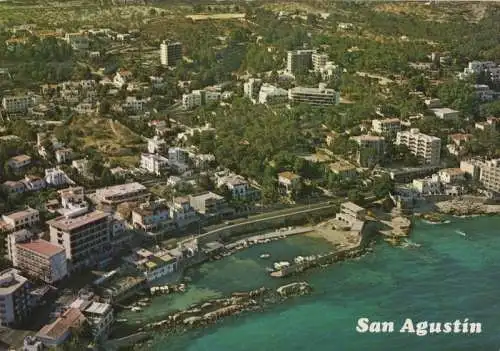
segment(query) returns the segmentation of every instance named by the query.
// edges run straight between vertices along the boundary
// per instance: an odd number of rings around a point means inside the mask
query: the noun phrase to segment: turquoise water
[[[221,351],[271,350],[276,351],[309,350],[494,350],[500,350],[500,217],[478,217],[462,219],[453,219],[451,224],[434,225],[417,222],[411,240],[421,244],[420,248],[394,248],[382,242],[377,245],[374,252],[359,259],[308,272],[298,279],[309,281],[314,290],[310,296],[294,298],[281,305],[277,305],[264,312],[229,318],[219,325],[206,329],[193,331],[177,337],[165,337],[159,334],[147,349],[158,350]],[[267,277],[260,269],[264,263],[258,257],[257,253],[274,251],[267,247],[253,248],[235,255],[231,263],[216,262],[217,266],[208,266],[192,276],[195,286],[210,286],[209,281],[216,281],[210,289],[221,293],[233,286],[233,291],[280,283]],[[416,321],[451,321],[467,318],[472,322],[481,322],[483,333],[474,335],[450,334],[420,336],[397,332],[406,317]],[[396,332],[387,334],[360,334],[355,331],[357,319],[366,317],[374,321],[395,321]],[[288,259],[296,253],[297,248],[291,249],[294,243],[282,243],[293,252]],[[274,249],[286,256],[284,249],[279,249],[276,242]],[[309,243],[308,251],[320,249]],[[246,275],[233,277],[235,271]],[[317,242],[317,246],[326,244]]]

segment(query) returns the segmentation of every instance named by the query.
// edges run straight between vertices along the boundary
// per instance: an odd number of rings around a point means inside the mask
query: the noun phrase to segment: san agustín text
[[[372,321],[367,318],[360,318],[357,320],[356,331],[359,333],[392,333],[397,332],[402,333],[413,334],[419,336],[423,336],[435,334],[480,334],[482,331],[482,323],[472,322],[467,318],[460,320],[442,322],[428,321],[414,321],[407,317],[403,322],[399,323],[390,321]]]

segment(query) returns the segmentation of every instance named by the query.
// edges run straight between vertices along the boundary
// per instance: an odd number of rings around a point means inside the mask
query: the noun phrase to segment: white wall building
[[[288,94],[287,90],[274,86],[270,84],[264,83],[260,88],[257,101],[261,104],[281,103],[288,100]]]
[[[157,154],[148,154],[142,153],[141,156],[141,165],[140,163],[141,168],[146,169],[150,173],[160,176],[164,170],[168,167],[168,159],[164,157]]]
[[[408,131],[402,131],[397,133],[396,142],[397,145],[406,145],[412,154],[421,159],[424,164],[436,165],[440,163],[441,141],[439,138],[421,133],[418,129],[414,128]]]
[[[19,243],[16,244],[16,262],[14,266],[25,272],[30,276],[41,280],[49,284],[52,284],[65,278],[68,274],[67,262],[65,249],[61,246],[53,244],[41,239],[29,242]]]
[[[302,103],[316,105],[335,105],[339,104],[340,98],[340,94],[333,89],[328,89],[325,84],[321,83],[318,88],[300,87],[294,87],[288,91],[288,97],[291,103]]]
[[[165,140],[155,135],[152,139],[148,139],[148,152],[151,154],[162,153],[166,150],[167,146]]]
[[[401,123],[400,119],[396,118],[387,118],[389,119],[373,120],[372,121],[372,128],[374,132],[384,135],[396,135],[401,129]]]

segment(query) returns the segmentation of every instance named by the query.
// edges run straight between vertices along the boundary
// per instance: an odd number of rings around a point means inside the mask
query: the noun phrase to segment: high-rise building
[[[397,133],[396,142],[397,145],[406,145],[412,154],[416,156],[425,164],[435,165],[440,163],[441,141],[439,138],[420,133],[419,129],[413,128],[408,131],[402,131]]]
[[[94,211],[74,218],[60,217],[47,222],[50,228],[50,239],[51,243],[64,247],[67,259],[70,261],[70,270],[74,271],[81,268],[95,266],[99,261],[103,259],[110,250],[110,214],[99,211]]]
[[[182,60],[182,44],[179,42],[171,42],[163,41],[160,47],[160,58],[162,66],[176,66],[177,62]]]
[[[287,69],[288,73],[294,74],[302,72],[307,72],[308,70],[313,68],[312,54],[316,51],[312,50],[295,50],[293,51],[288,51],[287,56]]]

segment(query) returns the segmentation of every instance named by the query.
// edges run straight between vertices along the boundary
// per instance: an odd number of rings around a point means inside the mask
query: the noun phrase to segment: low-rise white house
[[[414,189],[421,195],[437,195],[442,193],[441,188],[441,183],[438,177],[430,177],[428,178],[418,179],[414,179],[412,184]]]
[[[459,168],[446,168],[448,169],[443,169],[438,172],[438,175],[441,182],[445,184],[451,184],[459,182],[465,180],[465,173],[467,173]]]
[[[63,185],[70,184],[74,184],[74,182],[67,176],[65,172],[58,168],[52,168],[50,169],[46,169],[45,172],[45,183],[52,186],[59,187]]]
[[[457,119],[459,116],[459,111],[448,108],[432,108],[434,109],[430,109],[438,119],[450,120]]]
[[[44,178],[42,178],[35,176],[26,176],[24,180],[21,181],[25,186],[28,191],[39,191],[43,189],[47,186]]]

